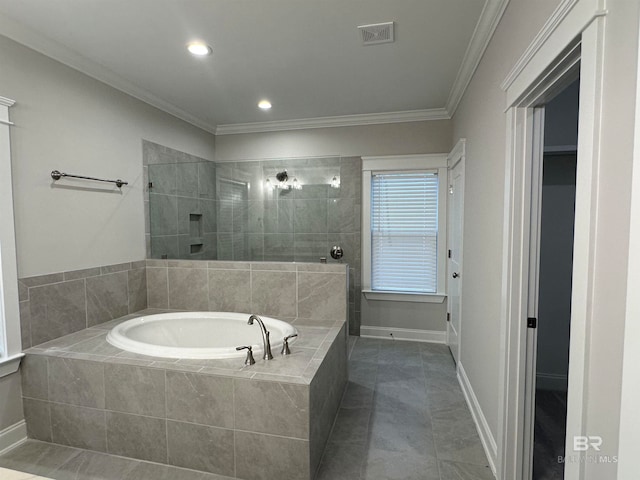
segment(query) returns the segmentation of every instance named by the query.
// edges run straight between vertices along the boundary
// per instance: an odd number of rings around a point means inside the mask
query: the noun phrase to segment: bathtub
[[[144,316],[125,321],[108,332],[107,340],[111,345],[126,351],[156,357],[188,359],[214,359],[237,358],[245,356],[247,351],[236,351],[237,346],[252,345],[254,353],[263,353],[263,344],[261,330],[257,322],[252,325],[247,324],[250,314],[222,312],[179,312]],[[274,352],[282,346],[284,337],[298,332],[293,326],[286,322],[272,318],[260,316],[270,334],[271,345]]]

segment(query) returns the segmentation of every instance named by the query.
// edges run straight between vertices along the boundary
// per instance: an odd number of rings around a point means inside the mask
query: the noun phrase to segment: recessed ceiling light
[[[208,45],[201,42],[192,42],[187,45],[187,48],[190,53],[196,56],[209,56],[212,52],[212,48]]]
[[[272,105],[268,100],[261,100],[258,104],[258,106],[260,109],[267,110],[271,109]]]

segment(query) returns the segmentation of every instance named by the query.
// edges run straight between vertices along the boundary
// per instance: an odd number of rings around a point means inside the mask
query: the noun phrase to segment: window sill
[[[5,358],[0,359],[0,378],[7,376],[14,373],[18,370],[21,360],[24,356],[24,352],[11,357]]]
[[[442,303],[446,298],[446,294],[424,294],[412,293],[390,292],[366,290],[363,290],[363,293],[368,300],[395,301],[403,302],[426,303]]]

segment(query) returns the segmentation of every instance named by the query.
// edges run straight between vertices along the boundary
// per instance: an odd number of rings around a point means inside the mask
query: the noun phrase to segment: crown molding
[[[466,51],[461,65],[449,95],[445,109],[452,118],[484,54],[510,0],[487,0],[484,6]]]
[[[150,93],[144,89],[124,79],[109,69],[36,32],[23,24],[4,15],[0,15],[0,31],[2,35],[82,73],[163,111],[186,122],[211,133],[215,133],[215,126],[204,121],[174,105]]]
[[[320,128],[354,126],[424,121],[431,120],[447,120],[451,118],[446,110],[442,108],[368,114],[361,114],[288,120],[277,121],[218,125],[215,134],[222,135],[269,132]]]
[[[15,103],[15,101],[5,97],[0,96],[0,105],[4,106],[9,107],[13,106]]]
[[[578,2],[580,0],[563,0],[557,7],[527,48],[503,81],[500,86],[502,90],[506,91],[513,83],[518,76],[525,68],[558,26],[567,16]],[[602,14],[602,12],[596,12],[596,14]]]

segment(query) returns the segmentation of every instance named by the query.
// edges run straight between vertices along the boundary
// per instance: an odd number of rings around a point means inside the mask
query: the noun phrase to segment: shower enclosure
[[[349,302],[352,333],[359,330],[360,292],[361,158],[336,156],[305,158],[265,159],[246,161],[209,161],[144,140],[143,161],[148,180],[147,198],[147,257],[152,258],[207,260],[317,262],[323,257],[330,263],[339,261],[331,258],[330,251],[335,244],[341,246],[344,252],[341,263],[348,263],[350,268],[350,289]]]

